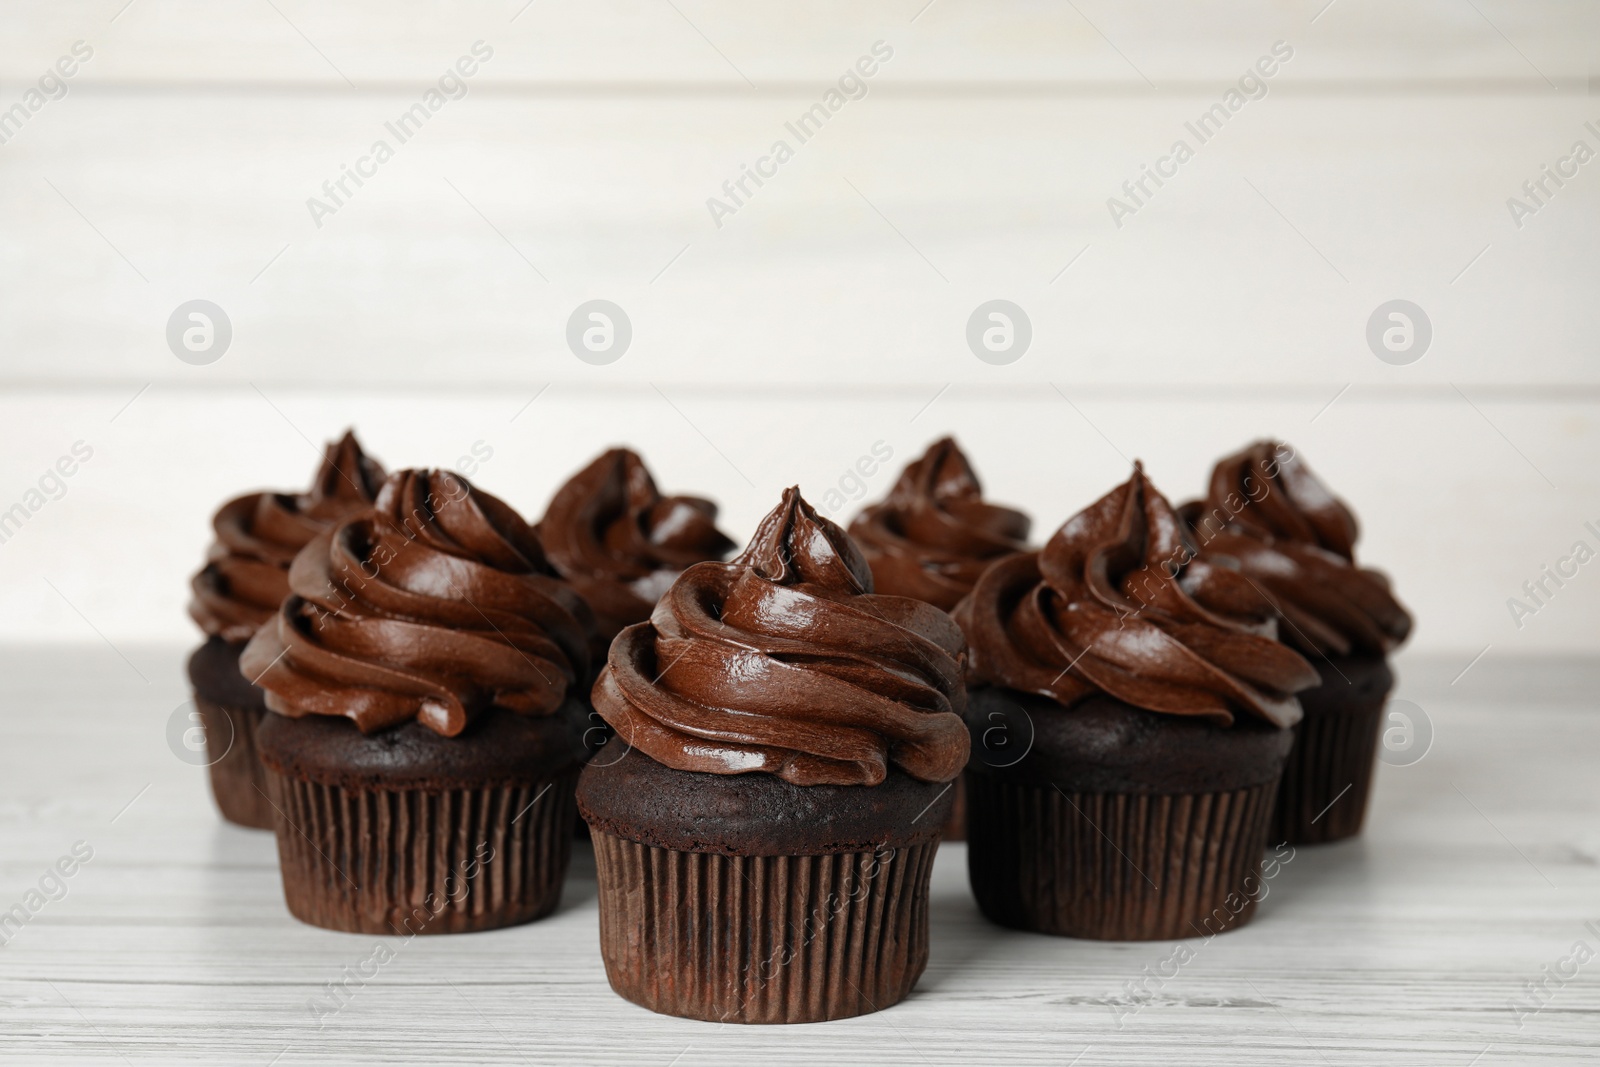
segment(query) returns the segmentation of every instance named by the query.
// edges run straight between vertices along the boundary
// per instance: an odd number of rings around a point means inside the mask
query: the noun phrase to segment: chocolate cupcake
[[[987,566],[1001,556],[1025,550],[1030,521],[1024,513],[983,501],[981,486],[967,458],[950,436],[934,442],[921,457],[906,467],[885,500],[864,509],[848,527],[871,567],[877,593],[913,597],[950,612],[971,590]]]
[[[876,593],[912,597],[949,612],[969,593],[985,569],[998,557],[1025,550],[1031,520],[1020,511],[984,502],[980,482],[963,452],[949,436],[934,442],[921,457],[906,467],[883,502],[865,508],[850,524],[849,531],[870,564]],[[950,820],[943,838],[956,841],[965,838],[965,789],[958,778]]]
[[[1261,893],[1259,869],[1278,783],[1301,711],[1293,693],[1316,683],[1316,672],[1275,636],[1277,618],[1269,602],[1239,572],[1197,557],[1177,515],[1136,464],[1131,479],[1062,525],[1041,551],[1010,556],[991,566],[955,613],[970,642],[970,672],[976,683],[965,714],[975,742],[968,771],[970,879],[981,911],[1001,925],[1057,935],[1118,940],[1172,939],[1230,929],[1247,922]]]
[[[240,666],[265,689],[268,714],[256,734],[272,803],[287,905],[297,919],[326,928],[363,933],[449,933],[501,927],[540,918],[556,907],[570,851],[574,785],[583,759],[581,710],[572,690],[587,674],[593,618],[584,600],[549,567],[536,534],[509,506],[448,471],[402,471],[387,479],[373,508],[318,535],[296,558],[290,572],[291,595],[246,647]]]
[[[1392,594],[1386,576],[1355,564],[1354,551],[1358,528],[1352,511],[1334,496],[1286,444],[1263,440],[1217,463],[1206,498],[1180,509],[1202,556],[1236,568],[1275,606],[1283,621],[1280,637],[1307,657],[1319,673],[1319,684],[1298,694],[1304,711],[1280,786],[1270,840],[1308,845],[1358,835],[1364,821],[1385,702],[1395,680],[1386,656],[1409,636],[1413,620]]]
[[[385,476],[381,465],[365,456],[352,432],[329,444],[310,490],[303,494],[256,492],[226,502],[212,519],[216,538],[208,553],[208,561],[192,580],[189,613],[208,638],[189,658],[187,668],[207,742],[212,792],[219,809],[227,820],[252,828],[271,829],[273,813],[264,795],[265,778],[255,751],[254,732],[266,711],[262,692],[239,672],[239,658],[248,640],[273,616],[289,591],[288,570],[296,553],[336,520],[371,505]]]
[[[647,620],[659,599],[681,571],[698,562],[723,560],[736,545],[716,527],[717,506],[709,500],[688,496],[662,496],[640,457],[628,448],[613,448],[602,454],[557,490],[537,528],[551,566],[583,595],[595,613],[597,628],[593,662],[602,664],[611,641],[624,627]]]
[[[586,766],[579,785],[579,809],[592,828],[599,877],[601,950],[610,982],[620,995],[653,1011],[699,1019],[734,1022],[802,1022],[844,1018],[888,1007],[906,996],[927,963],[930,868],[949,801],[949,785],[967,759],[968,739],[961,720],[963,641],[951,618],[921,601],[873,593],[871,571],[844,530],[816,513],[790,488],[736,560],[689,567],[663,597],[649,622],[626,628],[613,644],[592,696],[597,709],[630,747],[620,760]]]

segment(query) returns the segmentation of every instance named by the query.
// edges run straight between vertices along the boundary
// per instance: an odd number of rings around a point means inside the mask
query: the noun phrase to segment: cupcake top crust
[[[1386,654],[1408,638],[1413,620],[1392,594],[1385,574],[1355,564],[1354,549],[1359,529],[1352,511],[1329,491],[1289,445],[1269,440],[1257,442],[1215,464],[1206,498],[1179,509],[1202,555],[1238,568],[1269,598],[1285,622],[1280,637],[1301,651],[1319,655]]]
[[[288,570],[297,552],[338,519],[372,505],[385,476],[382,466],[364,454],[352,431],[347,431],[339,441],[326,444],[322,462],[308,493],[255,492],[224,503],[212,520],[216,538],[208,553],[207,562],[191,581],[190,615],[206,634],[237,642],[247,640],[271,618],[289,591]]]
[[[850,532],[866,555],[878,592],[921,599],[947,611],[971,590],[988,564],[1000,556],[1024,550],[1031,520],[1022,512],[983,501],[980,483],[966,457],[951,437],[945,437],[932,444],[922,457],[907,466],[884,501],[863,510],[850,525]]]
[[[549,566],[536,533],[511,507],[452,472],[407,469],[387,479],[371,509],[318,534],[295,559],[289,577],[291,592],[269,625],[263,626],[241,656],[241,671],[265,690],[268,709],[294,718],[309,714],[349,717],[366,734],[414,719],[443,736],[458,736],[474,718],[496,709],[536,716],[553,714],[586,674],[594,618],[582,597]]]
[[[1040,551],[1009,556],[988,569],[956,614],[970,642],[971,672],[977,680],[1050,697],[1066,707],[1102,692],[1131,705],[1158,713],[1202,716],[1226,726],[1241,712],[1283,728],[1295,724],[1303,713],[1293,693],[1318,683],[1317,673],[1301,656],[1276,640],[1276,616],[1269,600],[1241,573],[1222,562],[1198,558],[1174,509],[1136,466],[1130,479],[1066,522]]]
[[[841,527],[820,516],[791,488],[761,524],[745,551],[729,563],[704,562],[686,569],[659,602],[649,622],[627,627],[617,638],[592,693],[596,709],[626,743],[672,769],[723,774],[765,772],[797,785],[879,785],[892,765],[923,782],[944,782],[955,778],[968,758],[969,739],[959,713],[964,709],[962,634],[948,615],[919,600],[873,593],[873,577],[859,549]]]
[[[640,457],[628,448],[613,448],[602,454],[558,489],[537,528],[550,564],[584,596],[595,612],[601,653],[621,628],[647,619],[660,596],[682,570],[698,562],[724,559],[736,544],[716,527],[717,506],[708,500],[690,496],[662,496]]]

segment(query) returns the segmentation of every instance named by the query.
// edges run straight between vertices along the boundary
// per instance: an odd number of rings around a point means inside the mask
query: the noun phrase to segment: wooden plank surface
[[[558,481],[605,444],[638,444],[666,483],[715,495],[740,536],[789,483],[820,497],[879,438],[903,461],[943,431],[967,441],[995,495],[1033,510],[1041,536],[1115,482],[1136,455],[1175,498],[1196,492],[1212,458],[1266,433],[1297,443],[1365,519],[1367,560],[1390,571],[1421,616],[1416,648],[1465,656],[1589,651],[1600,619],[1600,587],[1585,574],[1519,628],[1506,603],[1600,519],[1596,264],[1600,163],[1588,163],[1518,227],[1505,203],[1583,139],[1600,149],[1594,58],[1600,51],[1600,7],[1575,2],[1234,0],[1193,10],[1153,3],[831,3],[759,12],[728,2],[300,4],[27,0],[8,10],[0,44],[0,113],[81,38],[95,53],[0,149],[0,512],[22,499],[75,440],[99,450],[80,478],[0,547],[0,640],[186,640],[182,595],[218,501],[248,488],[303,481],[307,446],[354,423],[390,465],[451,464],[477,440],[499,449],[483,484],[536,514]],[[495,56],[319,228],[306,207],[480,37]],[[633,345],[615,364],[591,366],[569,352],[564,328],[580,301],[615,300],[633,321]],[[1012,299],[1033,321],[1033,345],[1017,363],[995,367],[969,351],[965,326],[980,300]],[[174,309],[197,296],[220,304],[234,327],[231,348],[209,366],[180,363],[164,336]],[[1411,366],[1379,361],[1366,329],[1380,303],[1414,300],[1432,320],[1432,347]],[[804,145],[785,129],[879,38],[895,55]],[[1204,145],[1187,129],[1281,39],[1295,54]],[[784,136],[796,155],[718,226],[705,204]],[[1117,225],[1106,205],[1184,137],[1196,156]]]
[[[416,100],[417,90],[346,96],[161,92],[71,96],[40,111],[3,150],[0,324],[4,382],[272,382],[280,384],[491,385],[509,380],[857,385],[908,381],[1148,383],[1586,384],[1600,383],[1593,247],[1600,236],[1600,161],[1585,167],[1519,228],[1505,203],[1581,139],[1600,152],[1600,98],[1577,95],[1268,96],[1248,104],[1205,144],[1188,130],[1227,87],[1162,98],[866,98],[850,102],[805,144],[787,130],[819,91],[748,100],[630,96],[579,100],[473,94],[447,105],[403,145],[387,127]],[[590,367],[568,351],[564,329],[575,307],[598,296],[618,303],[633,322],[633,346],[614,364]],[[198,296],[219,304],[232,322],[233,344],[217,363],[190,367],[172,356],[163,331],[175,307]],[[976,360],[964,335],[973,309],[996,296],[1018,303],[1034,324],[1030,350],[1007,367]],[[1392,367],[1370,351],[1366,324],[1379,305],[1400,297],[1423,307],[1434,337],[1418,363]],[[730,196],[722,186],[765,158],[780,139],[795,152],[770,180]],[[1196,152],[1160,189],[1143,176],[1182,140]],[[376,173],[331,195],[322,188],[359,164]],[[396,151],[386,164],[362,163],[380,139]],[[744,206],[714,219],[707,200]],[[1271,84],[1291,84],[1299,74],[1289,63]],[[1111,199],[1138,209],[1113,219]]]
[[[224,826],[211,808],[202,770],[179,762],[164,737],[169,716],[185,697],[178,648],[135,647],[9,648],[0,653],[8,693],[0,708],[0,903],[9,908],[78,840],[94,855],[0,952],[0,1062],[327,1063],[676,1063],[1098,1064],[1381,1063],[1450,1067],[1530,1062],[1592,1063],[1600,1053],[1599,962],[1551,989],[1545,1008],[1521,1019],[1510,1005],[1581,942],[1600,951],[1600,862],[1600,808],[1590,764],[1600,738],[1596,661],[1484,660],[1459,677],[1459,661],[1403,659],[1399,695],[1424,708],[1435,734],[1429,755],[1409,767],[1380,766],[1370,829],[1362,841],[1300,850],[1270,886],[1259,916],[1247,929],[1187,945],[1195,957],[1168,979],[1132,996],[1127,984],[1163,970],[1178,943],[1100,944],[1002,932],[979,917],[966,887],[963,846],[945,846],[935,870],[931,964],[912,998],[890,1011],[841,1023],[774,1029],[709,1025],[655,1016],[612,995],[598,960],[593,859],[580,847],[561,912],[544,922],[497,933],[416,939],[320,1026],[309,1000],[371,954],[378,939],[325,932],[297,923],[283,910],[271,836]]]
[[[26,71],[53,61],[59,45],[83,38],[100,48],[94,77],[127,83],[204,84],[251,82],[347,89],[436,75],[443,51],[480,37],[504,48],[505,77],[520,85],[575,88],[647,82],[745,94],[779,83],[833,78],[862,44],[879,37],[906,44],[906,77],[922,84],[1047,84],[1121,86],[1143,93],[1180,83],[1232,77],[1264,38],[1304,36],[1321,45],[1309,73],[1324,82],[1415,85],[1496,79],[1525,87],[1580,84],[1595,71],[1592,47],[1600,22],[1592,5],[1561,0],[1426,0],[1400,5],[1364,0],[1233,0],[1192,7],[1158,2],[1006,0],[980,5],[923,0],[827,0],[790,8],[754,8],[731,0],[602,0],[465,0],[397,5],[361,0],[330,6],[299,0],[275,0],[272,5],[191,0],[22,0],[9,6],[8,33],[0,38],[0,69]]]

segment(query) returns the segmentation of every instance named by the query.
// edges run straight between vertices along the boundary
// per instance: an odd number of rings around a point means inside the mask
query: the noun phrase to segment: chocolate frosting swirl
[[[1286,624],[1281,638],[1303,651],[1322,655],[1385,654],[1406,640],[1413,619],[1391,593],[1388,578],[1379,571],[1356,566],[1353,554],[1359,528],[1351,509],[1335,497],[1287,445],[1270,440],[1257,442],[1215,464],[1206,498],[1180,508],[1203,557],[1232,561],[1270,599]]]
[[[364,455],[352,431],[347,431],[339,441],[326,444],[323,460],[308,493],[297,495],[270,491],[247,494],[226,502],[213,517],[216,538],[208,553],[208,562],[192,579],[189,613],[205,633],[233,642],[246,640],[271,618],[289,591],[288,571],[295,554],[334,521],[371,505],[385,476],[381,465]]]
[[[366,734],[414,719],[443,736],[457,736],[471,720],[496,708],[533,716],[553,714],[588,671],[587,649],[594,622],[587,604],[548,564],[536,533],[507,505],[449,471],[406,470],[389,477],[372,509],[317,535],[295,559],[288,578],[292,591],[271,623],[260,630],[241,655],[241,671],[264,689],[269,709],[293,717],[314,714],[347,716]]]
[[[980,680],[1050,697],[1067,707],[1100,691],[1151,712],[1203,716],[1227,726],[1240,710],[1282,727],[1298,722],[1302,709],[1292,693],[1318,683],[1318,674],[1302,657],[1276,640],[1276,617],[1268,600],[1242,574],[1217,561],[1198,558],[1176,513],[1136,463],[1132,478],[1063,524],[1041,551],[1010,556],[990,567],[956,613],[971,644],[971,672]]]
[[[950,781],[966,763],[970,740],[959,714],[964,707],[963,638],[950,617],[922,601],[873,593],[871,571],[844,529],[816,514],[793,487],[760,526],[746,550],[729,563],[699,563],[683,573],[659,602],[650,621],[621,631],[593,691],[595,707],[625,742],[672,769],[723,774],[766,772],[798,785],[878,785],[885,780],[890,763],[922,782]]]
[[[662,496],[640,457],[630,449],[610,448],[564,484],[552,499],[538,528],[550,564],[588,600],[597,618],[600,659],[614,636],[625,626],[647,620],[657,601],[680,572],[696,562],[724,559],[736,545],[715,526],[717,506],[709,500],[688,496]]]
[[[924,455],[906,467],[884,502],[864,508],[848,528],[870,563],[877,592],[916,598],[948,611],[973,588],[982,572],[997,557],[1024,550],[1031,520],[1019,511],[983,502],[981,486],[969,462],[952,438],[945,437],[932,444]]]

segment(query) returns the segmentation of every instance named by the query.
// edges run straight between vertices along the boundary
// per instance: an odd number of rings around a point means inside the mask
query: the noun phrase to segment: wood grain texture
[[[125,0],[18,0],[0,44],[0,67],[25,71],[53,60],[59,45],[83,37],[104,48],[97,75],[123,83],[259,82],[340,90],[431,76],[440,65],[441,50],[479,36],[506,47],[507,76],[524,85],[570,88],[632,82],[743,94],[775,83],[831,78],[862,41],[881,37],[916,45],[906,75],[927,84],[1073,83],[1138,91],[1227,75],[1260,38],[1315,32],[1326,45],[1314,73],[1329,82],[1421,83],[1492,78],[1546,88],[1545,77],[1559,85],[1589,76],[1600,17],[1590,6],[1551,0],[1475,0],[1475,5],[1429,0],[1394,6],[1377,0],[1343,0],[1331,11],[1326,0],[1227,0],[1198,7],[1112,0],[999,0],[981,6],[913,0],[823,0],[794,8],[752,8],[732,0],[681,0],[672,5],[640,0],[470,0],[397,6],[369,0],[326,6],[300,0],[218,5],[195,0],[129,3]]]
[[[1590,963],[1520,1027],[1509,1003],[1581,941],[1600,947],[1584,922],[1600,923],[1600,809],[1591,761],[1600,744],[1600,662],[1484,659],[1458,678],[1462,662],[1401,658],[1399,696],[1423,707],[1435,730],[1431,752],[1412,767],[1380,766],[1367,833],[1361,840],[1301,851],[1277,876],[1249,927],[1188,946],[1192,957],[1161,983],[1181,943],[1101,944],[1003,932],[980,919],[966,886],[964,848],[947,845],[934,868],[930,966],[911,997],[893,1010],[844,1022],[778,1030],[704,1024],[650,1015],[609,992],[598,953],[593,857],[580,846],[562,908],[551,919],[516,930],[391,942],[394,957],[350,993],[346,1008],[319,1021],[308,1005],[371,958],[380,939],[331,933],[298,924],[284,911],[270,836],[225,826],[210,807],[203,769],[176,760],[164,735],[171,711],[184,699],[180,649],[125,646],[126,661],[102,646],[48,650],[8,647],[0,656],[7,694],[0,706],[0,905],[10,907],[79,839],[95,854],[0,952],[0,1062],[325,1063],[617,1063],[660,1067],[689,1063],[1068,1064],[1387,1063],[1444,1067],[1530,1062],[1591,1063],[1600,1055],[1599,963]]]
[[[0,548],[0,640],[184,640],[182,596],[218,502],[247,488],[303,481],[307,446],[354,423],[389,465],[451,465],[478,441],[497,450],[482,484],[536,515],[558,482],[606,445],[638,445],[666,485],[715,496],[740,537],[790,483],[821,497],[880,439],[903,461],[944,431],[967,443],[994,495],[1034,511],[1040,536],[1115,482],[1138,455],[1174,498],[1196,492],[1213,457],[1267,433],[1299,445],[1366,521],[1363,549],[1425,618],[1416,647],[1472,655],[1587,651],[1600,620],[1600,585],[1586,573],[1519,626],[1506,604],[1600,519],[1596,264],[1600,163],[1588,164],[1518,229],[1505,202],[1582,137],[1600,148],[1595,72],[1600,9],[1575,2],[1232,0],[1192,11],[1154,3],[898,0],[755,12],[726,0],[381,4],[210,4],[190,0],[23,0],[0,33],[0,114],[80,37],[96,54],[0,148],[0,513],[12,508],[76,439],[99,450],[84,472]],[[719,229],[705,206],[879,37],[895,57]],[[472,81],[318,228],[305,206],[479,37],[496,50]],[[1279,38],[1296,50],[1267,86],[1119,228],[1106,207]],[[589,366],[567,351],[563,329],[579,301],[616,300],[634,322],[633,347],[614,365]],[[1367,348],[1365,324],[1379,303],[1400,297],[1423,305],[1435,328],[1432,348],[1411,366],[1382,364]],[[179,303],[199,296],[225,307],[235,338],[220,362],[190,367],[168,351],[164,326]],[[1014,299],[1033,319],[1033,347],[1008,367],[975,360],[964,330],[979,301]]]
[[[167,91],[84,94],[46,105],[1,151],[0,204],[11,221],[0,241],[0,381],[79,382],[464,386],[522,380],[839,385],[904,381],[1273,384],[1597,386],[1594,245],[1600,238],[1600,163],[1587,166],[1519,229],[1505,203],[1582,138],[1600,148],[1600,98],[1577,95],[1266,96],[1247,105],[1204,145],[1185,127],[1217,102],[1227,83],[1170,98],[860,98],[803,144],[786,128],[822,90],[752,100],[658,96],[577,99],[471,94],[447,105],[404,145],[385,127],[415,102],[420,89],[342,96]],[[200,296],[219,304],[233,321],[233,345],[218,363],[188,367],[166,350],[164,324],[178,304]],[[564,328],[575,307],[598,296],[620,304],[633,322],[634,344],[614,365],[589,367],[567,351]],[[995,367],[973,358],[964,333],[973,309],[996,296],[1017,302],[1033,321],[1033,344],[1017,363]],[[1430,351],[1406,368],[1381,363],[1366,346],[1366,322],[1378,305],[1400,297],[1421,305],[1433,324]],[[783,139],[795,154],[730,217],[706,206]],[[1124,192],[1182,138],[1196,154],[1159,188]],[[307,202],[335,203],[322,186],[360,164],[376,172],[315,219]],[[387,164],[362,164],[379,139],[395,150]],[[1270,37],[1238,58],[1241,70],[1271,45]],[[1112,198],[1138,212],[1113,219]],[[1293,84],[1293,63],[1268,85]]]

